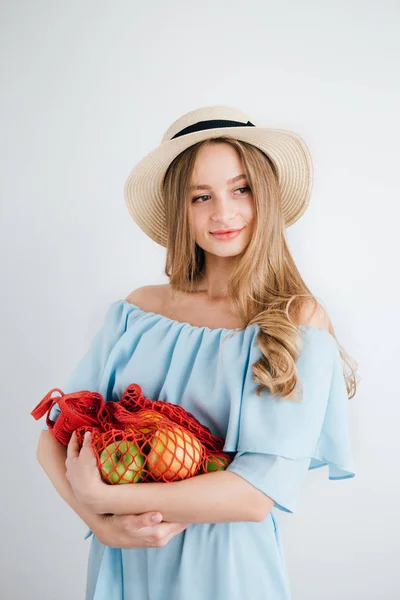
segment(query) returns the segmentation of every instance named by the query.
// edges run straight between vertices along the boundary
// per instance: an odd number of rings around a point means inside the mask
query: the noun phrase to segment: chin
[[[207,253],[215,255],[215,256],[224,257],[236,256],[244,252],[247,247],[248,243],[241,243],[236,245],[232,243],[230,245],[226,244],[226,247],[217,247],[216,248],[217,244],[208,244],[203,248]]]

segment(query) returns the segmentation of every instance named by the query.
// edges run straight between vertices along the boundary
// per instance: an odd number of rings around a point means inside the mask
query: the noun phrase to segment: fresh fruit
[[[199,441],[196,437],[185,431],[179,426],[172,426],[168,428],[157,429],[150,442],[151,449],[147,457],[147,466],[149,470],[154,478],[161,478],[170,481],[182,479],[193,476],[199,464],[201,455],[201,446]]]
[[[149,434],[150,432],[154,432],[157,428],[157,423],[164,418],[161,414],[154,411],[146,409],[143,409],[135,413],[136,418],[142,420],[146,423],[146,426],[132,425],[128,425],[125,429],[126,432],[131,432],[135,434],[137,438],[139,434]],[[140,451],[146,455],[151,449],[148,442],[145,440]]]
[[[102,451],[100,456],[101,468],[101,473],[104,478],[112,484],[119,483],[135,483],[140,481],[145,474],[145,471],[140,471],[145,461],[145,456],[139,452],[137,445],[133,442],[122,441],[117,443],[111,443]]]
[[[228,459],[223,457],[211,456],[206,459],[203,469],[204,472],[210,472],[220,470],[225,470],[229,464],[229,460]]]
[[[144,420],[149,420],[154,421],[154,423],[163,419],[163,417],[161,414],[149,409],[142,409],[135,414],[140,417]],[[148,427],[138,427],[137,429],[143,433],[148,433],[153,430],[154,430],[155,426],[155,424]]]

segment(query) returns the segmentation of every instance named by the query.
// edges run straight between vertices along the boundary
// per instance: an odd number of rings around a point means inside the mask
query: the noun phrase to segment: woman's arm
[[[48,431],[43,431],[39,440],[37,452],[37,459],[52,482],[57,491],[64,500],[81,518],[96,536],[101,543],[114,548],[125,548],[160,547],[166,545],[171,538],[179,534],[187,528],[188,524],[182,524],[162,522],[163,516],[159,514],[159,520],[152,521],[152,513],[146,513],[138,515],[130,514],[119,516],[106,517],[102,514],[97,514],[79,503],[75,497],[71,486],[66,477],[66,464],[67,448],[58,443]]]
[[[36,454],[38,461],[56,489],[59,494],[63,499],[87,525],[92,530],[98,526],[103,519],[102,516],[86,508],[78,502],[73,493],[72,487],[66,477],[66,467],[65,463],[67,455],[67,448],[58,443],[56,439],[47,431],[43,430],[40,436]]]
[[[252,521],[257,522],[265,519],[274,504],[273,500],[235,473],[221,470],[195,476],[184,480],[172,482],[150,482],[134,483],[126,485],[108,485],[104,487],[102,497],[93,508],[98,513],[113,513],[117,514],[132,513],[140,513],[150,511],[160,511],[166,521],[193,523],[208,523],[242,521]]]

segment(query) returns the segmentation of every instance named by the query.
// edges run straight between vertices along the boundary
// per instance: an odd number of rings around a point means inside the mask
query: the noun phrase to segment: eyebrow
[[[212,189],[211,186],[200,184],[198,185],[193,185],[189,186],[189,190],[194,190],[198,189],[207,190]],[[228,184],[232,184],[241,179],[247,179],[247,177],[245,174],[241,174],[225,182]]]

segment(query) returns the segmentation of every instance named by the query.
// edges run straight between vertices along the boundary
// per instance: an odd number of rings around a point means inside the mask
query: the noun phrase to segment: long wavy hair
[[[263,355],[252,365],[254,380],[260,384],[257,388],[258,395],[267,387],[272,395],[279,394],[281,400],[287,399],[294,400],[293,392],[302,387],[295,364],[301,349],[301,341],[299,328],[304,302],[318,310],[324,304],[314,296],[300,275],[288,247],[281,207],[277,171],[272,161],[264,152],[247,142],[224,136],[204,140],[191,146],[178,155],[171,163],[164,178],[163,187],[168,235],[165,271],[173,291],[192,293],[204,273],[205,261],[204,251],[195,241],[191,210],[191,195],[188,188],[198,152],[204,146],[221,143],[228,143],[235,149],[242,161],[253,197],[255,217],[253,235],[244,252],[232,258],[232,268],[227,290],[232,311],[245,325],[256,324],[260,326],[257,341]],[[338,342],[332,324],[329,332],[336,340],[343,363],[343,372],[349,399],[354,398],[358,381],[356,375],[357,364],[344,350]]]

